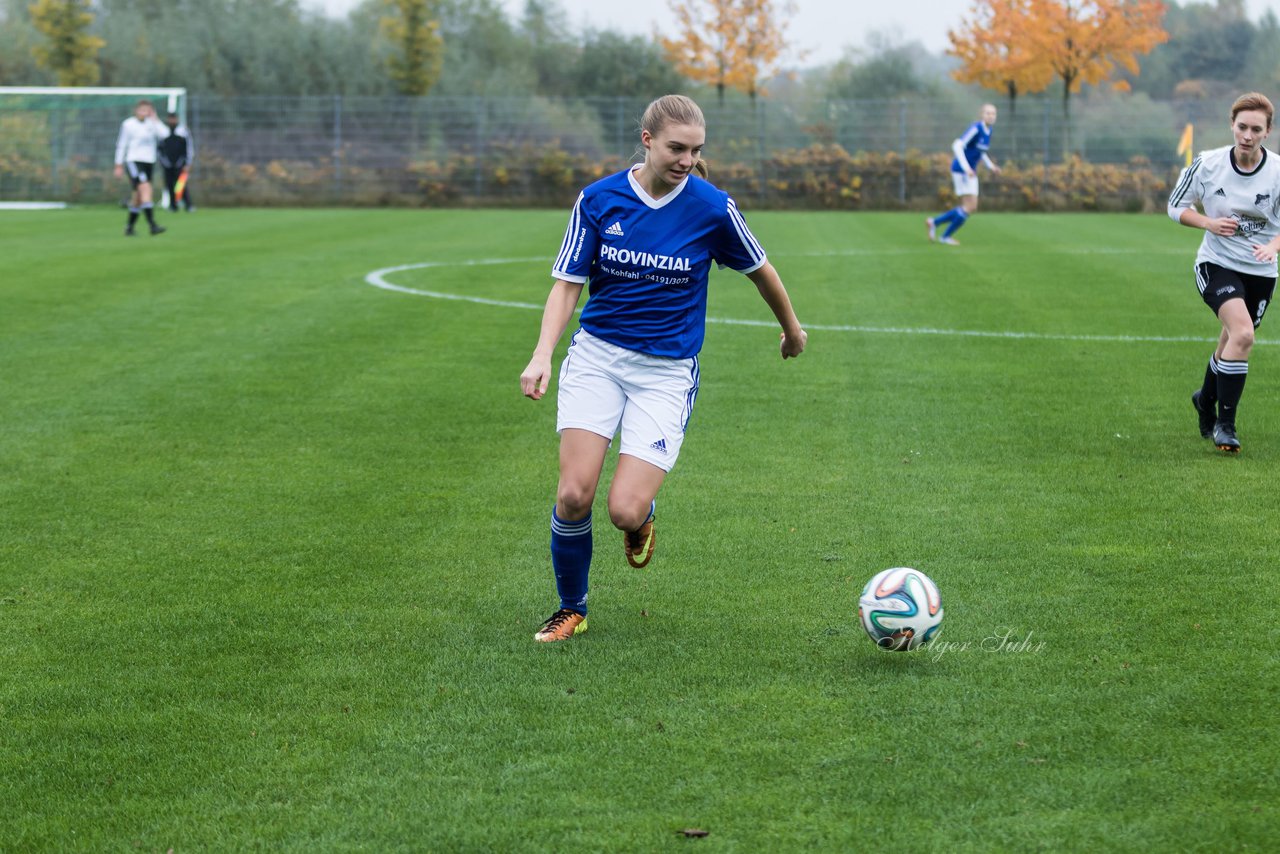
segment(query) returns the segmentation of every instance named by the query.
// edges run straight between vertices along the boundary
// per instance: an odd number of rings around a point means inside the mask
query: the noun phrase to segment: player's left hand
[[[1275,261],[1277,257],[1277,248],[1268,243],[1264,245],[1259,245],[1255,244],[1252,246],[1254,258],[1260,262],[1267,263],[1271,263]]]
[[[798,357],[804,350],[807,344],[807,333],[801,328],[797,336],[789,336],[784,332],[780,334],[780,347],[781,355],[783,359]]]

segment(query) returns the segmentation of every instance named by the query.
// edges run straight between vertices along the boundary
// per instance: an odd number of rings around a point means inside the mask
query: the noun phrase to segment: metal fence
[[[199,153],[191,181],[204,205],[491,205],[562,206],[587,182],[628,162],[638,150],[638,119],[646,103],[636,99],[256,97],[230,98],[191,95],[184,110]],[[928,208],[949,194],[949,145],[976,116],[978,103],[910,99],[800,102],[738,99],[726,104],[703,103],[708,125],[706,154],[716,183],[762,207]],[[1157,204],[1183,161],[1174,151],[1185,124],[1195,125],[1197,149],[1230,143],[1226,109],[1199,101],[1155,102],[1134,95],[1077,99],[1068,120],[1058,99],[1038,98],[996,102],[1002,111],[993,136],[992,157],[1012,170],[983,188],[984,205],[1011,208],[1149,208]],[[0,199],[96,202],[117,200],[125,189],[110,174],[118,123],[130,113],[122,104],[56,103],[39,108],[0,106]]]

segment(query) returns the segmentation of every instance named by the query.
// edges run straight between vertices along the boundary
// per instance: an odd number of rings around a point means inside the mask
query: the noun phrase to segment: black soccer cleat
[[[164,233],[167,229],[164,227],[157,224],[150,227],[150,232],[152,236],[158,235]]]
[[[1240,453],[1241,445],[1236,435],[1234,424],[1219,421],[1214,425],[1212,437],[1216,447],[1220,450],[1230,454]]]
[[[124,236],[128,237],[135,236],[136,232],[133,226],[128,226],[124,231]]]
[[[1201,394],[1201,390],[1196,390],[1191,397],[1191,401],[1198,414],[1200,434],[1204,439],[1212,439],[1216,420],[1216,416],[1214,410],[1216,406],[1210,407],[1208,411],[1202,408],[1200,402]]]

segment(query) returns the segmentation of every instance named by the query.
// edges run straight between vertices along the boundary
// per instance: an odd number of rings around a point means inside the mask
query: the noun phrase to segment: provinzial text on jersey
[[[668,256],[617,248],[603,244],[600,248],[600,260],[605,261],[612,261],[617,263],[642,265],[661,270],[691,271],[690,259],[686,258]]]

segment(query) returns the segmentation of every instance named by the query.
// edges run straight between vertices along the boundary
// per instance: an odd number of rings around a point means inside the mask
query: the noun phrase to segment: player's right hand
[[[807,345],[807,332],[800,328],[798,335],[792,336],[788,336],[785,332],[781,333],[780,344],[781,355],[783,359],[794,358],[799,356],[804,350]]]
[[[1236,219],[1229,217],[1224,217],[1220,218],[1211,218],[1206,225],[1206,230],[1214,234],[1225,237],[1229,237],[1235,234],[1238,228],[1239,223]]]
[[[522,395],[538,401],[548,390],[551,365],[549,358],[543,358],[535,356],[521,375],[520,380]]]

